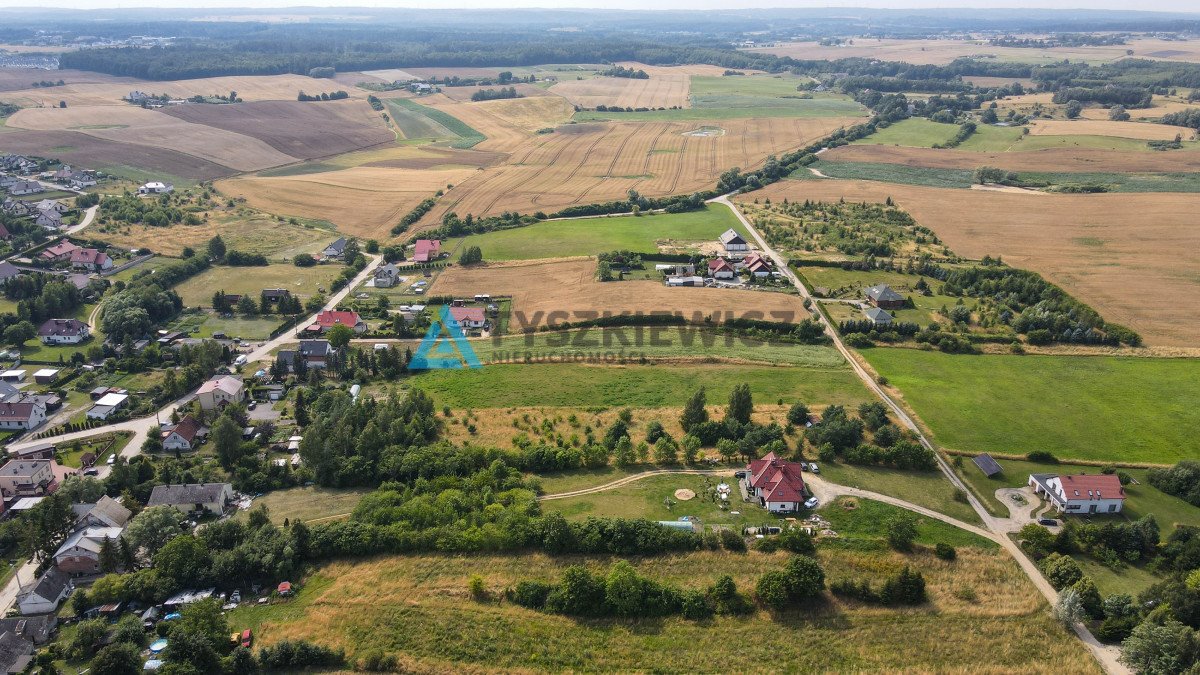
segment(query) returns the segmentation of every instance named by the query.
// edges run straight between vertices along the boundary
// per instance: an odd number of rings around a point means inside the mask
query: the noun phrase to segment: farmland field
[[[1195,139],[1196,131],[1185,127],[1127,121],[1123,122],[1103,120],[1033,120],[1029,126],[1031,136],[1046,135],[1066,136],[1071,135],[1102,136],[1146,140],[1173,140],[1178,133],[1185,140]]]
[[[726,230],[732,228],[746,236],[734,215],[724,206],[710,205],[705,210],[678,214],[653,214],[604,218],[590,218],[543,222],[520,228],[496,231],[445,242],[443,248],[453,251],[463,245],[480,246],[486,260],[493,261],[595,255],[601,252],[622,250],[649,253],[656,252],[663,248],[686,248],[699,242],[712,243]]]
[[[769,154],[779,154],[803,145],[853,121],[847,118],[830,117],[809,119],[780,119],[734,120],[719,123],[724,133],[717,135],[690,135],[708,125],[684,122],[584,124],[562,126],[554,133],[527,139],[506,163],[477,172],[451,190],[424,222],[437,222],[446,211],[483,215],[509,211],[550,213],[569,206],[623,199],[631,188],[647,196],[676,195],[710,188],[724,170],[735,166],[747,169],[760,165]]]
[[[250,215],[225,218],[212,218],[200,225],[175,224],[168,227],[155,227],[143,225],[93,226],[86,231],[91,236],[122,248],[152,247],[153,251],[173,256],[180,255],[186,246],[200,251],[213,236],[220,235],[229,248],[248,253],[260,253],[272,258],[289,260],[299,253],[316,253],[337,236],[330,230],[302,225],[296,225],[263,215]]]
[[[596,77],[580,80],[565,79],[549,88],[552,93],[560,95],[575,105],[587,108],[594,108],[599,105],[627,107],[664,108],[689,106],[690,83],[692,75],[719,76],[724,70],[715,66],[696,65],[676,67],[657,67],[634,63],[624,64],[631,68],[644,70],[650,75],[650,79],[639,79],[608,77]]]
[[[1016,194],[988,191],[944,189],[859,181],[784,181],[741,199],[796,199],[868,201],[882,202],[890,196],[922,225],[933,229],[951,250],[973,259],[1000,254],[1007,263],[1040,273],[1101,313],[1106,319],[1135,328],[1151,346],[1198,346],[1191,316],[1200,310],[1200,278],[1193,273],[1200,265],[1200,231],[1191,225],[1200,202],[1198,194],[1123,193],[1083,195],[1049,194]]]
[[[735,384],[749,383],[753,394],[759,401],[774,402],[781,399],[788,404],[798,401],[853,405],[870,400],[870,396],[848,367],[826,368],[802,368],[720,365],[642,365],[610,366],[550,363],[546,364],[503,364],[474,369],[429,371],[413,375],[404,382],[429,392],[438,403],[456,408],[617,406],[652,408],[682,405],[699,386],[706,386],[710,402],[724,401]]]
[[[106,78],[98,75],[88,74],[109,81],[72,83],[49,90],[34,88],[0,93],[0,100],[12,102],[25,106],[62,100],[71,108],[78,106],[106,106],[133,107],[120,99],[136,88],[148,93],[164,94],[174,98],[188,98],[195,96],[225,95],[232,91],[246,102],[272,100],[295,101],[299,92],[305,90],[315,90],[320,83],[302,75],[229,76],[170,81],[144,81],[131,78]],[[367,94],[349,87],[350,97],[363,99]]]
[[[868,349],[862,353],[879,373],[886,377],[931,428],[938,442],[951,449],[1024,455],[1034,450],[1048,451],[1061,458],[1119,462],[1167,464],[1194,456],[1191,430],[1200,422],[1200,360],[1053,356],[952,356],[939,353],[897,349]]]
[[[868,608],[836,600],[773,617],[762,612],[739,618],[720,617],[699,624],[676,618],[637,622],[574,619],[531,611],[500,601],[472,602],[465,591],[470,575],[482,574],[487,591],[495,595],[524,579],[557,580],[567,565],[583,563],[602,571],[608,559],[552,558],[541,555],[493,556],[397,556],[356,563],[332,563],[318,569],[289,604],[238,608],[229,615],[234,625],[251,627],[265,644],[298,637],[349,649],[364,645],[399,654],[406,671],[498,669],[510,670],[638,670],[649,662],[671,671],[738,671],[748,662],[782,661],[803,671],[888,670],[900,663],[926,671],[991,669],[1000,672],[1099,672],[1082,647],[1052,621],[1041,599],[1013,561],[992,550],[962,549],[956,563],[942,562],[927,553],[906,556],[878,550],[858,551],[831,548],[818,553],[831,581],[859,576],[878,578],[908,562],[917,563],[927,578],[930,607],[903,611]],[[786,554],[736,556],[715,551],[634,560],[640,574],[687,588],[704,588],[721,574],[731,574],[740,590],[749,591],[758,575],[784,565]],[[957,599],[956,590],[969,585],[978,599],[973,603]]]
[[[428,291],[429,295],[471,296],[477,294],[512,297],[513,311],[525,318],[515,320],[517,325],[546,325],[552,313],[560,320],[578,320],[602,311],[613,314],[662,312],[678,314],[700,321],[710,315],[715,323],[728,318],[763,318],[779,321],[797,321],[808,316],[798,296],[780,292],[696,287],[670,288],[658,281],[636,280],[601,282],[595,280],[596,262],[587,258],[561,261],[527,261],[480,265],[466,268],[454,266],[441,273]]]
[[[485,136],[460,120],[440,110],[421,105],[410,99],[396,98],[387,100],[386,104],[392,115],[393,122],[406,140],[415,140],[450,141],[451,147],[462,149],[470,148],[485,140]]]
[[[656,121],[700,121],[733,120],[757,118],[809,118],[862,116],[866,109],[847,97],[839,95],[816,95],[812,98],[775,98],[755,96],[714,95],[696,97],[695,105],[690,108],[626,112],[608,111],[581,111],[573,117],[578,122],[601,121],[649,122]]]
[[[242,295],[249,294],[256,299],[263,288],[284,288],[303,298],[318,294],[318,287],[326,286],[344,269],[339,265],[322,265],[304,268],[288,264],[276,264],[260,267],[214,267],[188,279],[175,288],[186,306],[211,306],[213,293],[223,289],[226,293]]]
[[[1012,171],[1069,172],[1177,172],[1200,171],[1200,152],[1188,151],[1155,152],[1148,149],[1144,142],[1108,137],[1085,137],[1099,139],[1100,147],[1075,145],[1084,136],[1066,137],[1045,136],[1038,139],[1026,138],[1021,143],[1047,143],[1058,146],[1041,149],[1015,152],[975,151],[896,147],[884,145],[845,145],[822,154],[822,160],[901,164],[937,168],[956,168],[972,170],[980,166],[990,166]],[[1124,151],[1110,149],[1115,144],[1134,145],[1138,150]]]

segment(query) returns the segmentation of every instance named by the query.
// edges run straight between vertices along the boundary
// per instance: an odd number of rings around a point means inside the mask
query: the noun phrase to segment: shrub
[[[468,590],[472,597],[477,600],[484,599],[487,594],[483,578],[479,575],[472,575],[468,581]]]
[[[935,555],[944,560],[955,560],[957,556],[956,549],[951,545],[944,542],[938,542],[935,547]]]
[[[524,580],[517,584],[516,588],[508,594],[509,599],[516,604],[527,608],[540,610],[545,606],[547,599],[553,589],[552,585],[544,582]]]
[[[1032,451],[1026,454],[1026,459],[1031,462],[1041,463],[1056,464],[1060,462],[1053,454],[1048,451]]]
[[[1061,590],[1073,585],[1083,577],[1083,573],[1077,562],[1068,556],[1055,552],[1047,556],[1041,561],[1040,566],[1047,579],[1056,590]]]

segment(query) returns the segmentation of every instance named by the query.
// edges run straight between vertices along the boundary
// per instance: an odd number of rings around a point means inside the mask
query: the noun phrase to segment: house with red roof
[[[483,308],[475,307],[457,307],[451,306],[449,310],[450,315],[458,324],[462,328],[482,328],[486,326],[487,322]]]
[[[760,459],[750,462],[744,479],[748,495],[769,511],[776,512],[800,511],[807,497],[800,463],[783,460],[772,452]]]
[[[708,268],[710,276],[716,279],[732,279],[736,276],[736,272],[733,266],[728,261],[721,257],[717,257],[709,261]]]
[[[364,333],[368,327],[355,311],[326,310],[319,313],[315,323],[307,327],[305,331],[325,333],[335,325],[344,325],[350,327],[357,333]]]
[[[59,243],[49,247],[42,251],[39,256],[43,261],[54,262],[69,260],[73,252],[79,250],[79,247],[63,238]]]
[[[423,239],[415,241],[412,261],[422,263],[436,261],[440,256],[440,248],[441,244],[440,240],[430,240]]]
[[[163,448],[167,450],[191,451],[197,442],[202,437],[203,425],[191,415],[187,415],[176,424],[162,431]]]
[[[743,259],[740,264],[742,268],[746,270],[756,277],[766,277],[770,275],[771,271],[769,263],[757,252],[752,252]]]
[[[1126,496],[1118,476],[1110,474],[1085,474],[1067,475],[1045,474],[1030,474],[1028,483],[1035,493],[1046,498],[1062,514],[1113,514],[1121,512]]]
[[[70,260],[73,269],[78,270],[84,270],[94,272],[111,269],[113,265],[111,258],[105,253],[92,248],[82,248],[71,251]]]

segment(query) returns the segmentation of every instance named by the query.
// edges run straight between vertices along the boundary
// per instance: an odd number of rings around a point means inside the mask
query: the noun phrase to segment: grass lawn
[[[1107,149],[1122,151],[1151,151],[1145,140],[1133,139],[1110,136],[1086,135],[1039,135],[1028,135],[1010,149],[1014,151],[1030,151],[1047,149],[1070,148]]]
[[[342,489],[318,487],[297,487],[271,492],[254,500],[253,508],[261,504],[268,507],[272,522],[282,524],[284,519],[310,521],[348,514],[353,511],[361,498],[372,490],[368,488],[356,488]],[[247,512],[241,511],[238,517],[242,517]]]
[[[210,311],[199,313],[182,314],[166,328],[175,331],[185,331],[198,338],[211,338],[214,333],[222,333],[231,338],[240,338],[250,340],[258,340],[267,339],[274,330],[284,322],[284,317],[273,315],[247,317],[238,315],[228,318],[224,318]]]
[[[803,83],[812,82],[811,78],[781,74],[777,75],[761,75],[731,76],[691,76],[690,95],[698,97],[709,95],[734,95],[779,98],[799,95],[798,86]]]
[[[841,404],[853,407],[872,398],[849,369],[788,368],[721,365],[670,366],[666,365],[597,366],[574,364],[503,364],[474,369],[429,371],[411,376],[404,381],[410,386],[422,388],[433,396],[439,404],[460,408],[555,406],[560,407],[600,406],[656,407],[681,406],[699,386],[706,386],[709,402],[724,402],[735,384],[749,383],[753,395],[761,402],[776,402],[778,398],[788,404],[798,401],[814,404]]]
[[[596,469],[583,469],[571,471],[556,472],[536,475],[540,481],[544,494],[553,494],[578,490],[605,484],[628,476],[654,470],[653,466],[641,465],[623,468],[611,465]]]
[[[1023,455],[1034,450],[1048,451],[1063,459],[1169,464],[1195,455],[1193,432],[1200,423],[1200,409],[1193,403],[1200,398],[1200,359],[1158,359],[1144,358],[998,355],[960,356],[914,350],[877,348],[862,351],[872,366],[898,388],[944,446],[962,450]]]
[[[1127,566],[1117,571],[1102,564],[1089,556],[1083,555],[1074,555],[1085,575],[1089,576],[1095,583],[1102,596],[1106,597],[1113,594],[1126,593],[1135,597],[1155,583],[1164,579],[1140,566]]]
[[[927,119],[914,117],[897,122],[853,143],[863,145],[893,145],[913,147],[931,147],[936,144],[944,144],[954,138],[959,130],[959,125],[934,122]]]
[[[853,497],[839,497],[831,503],[821,506],[817,512],[829,521],[833,530],[839,534],[838,543],[847,543],[857,540],[866,540],[886,547],[887,523],[894,516],[907,514],[916,519],[918,534],[916,543],[932,546],[939,542],[944,542],[957,547],[998,548],[998,544],[980,536],[941,521],[914,513],[901,508],[873,500]]]
[[[529,578],[557,582],[568,565],[584,564],[601,573],[611,559],[535,555],[435,555],[385,556],[362,561],[329,563],[312,573],[292,600],[277,605],[242,606],[228,614],[232,629],[251,628],[264,646],[285,639],[306,639],[347,650],[352,658],[370,648],[399,656],[406,670],[432,672],[491,670],[518,671],[587,671],[742,672],[749,664],[785,664],[784,670],[803,672],[911,671],[916,672],[1100,672],[1081,644],[1052,620],[1044,602],[1012,560],[993,550],[963,550],[952,564],[924,552],[906,556],[889,551],[829,549],[817,552],[830,580],[858,577],[879,580],[907,563],[917,565],[926,577],[931,604],[913,609],[873,608],[832,598],[774,615],[766,612],[694,622],[675,617],[640,621],[568,618],[525,609],[499,599],[502,590]],[[758,576],[784,566],[787,554],[699,552],[632,559],[643,576],[686,589],[703,589],[725,574],[731,575],[740,591],[750,593]],[[473,602],[466,593],[468,578],[479,573],[494,599]],[[960,591],[969,586],[977,599],[960,600]]]
[[[96,455],[95,465],[102,466],[111,454],[119,454],[131,440],[133,434],[127,433],[116,434],[116,441],[109,447],[109,439],[90,439],[79,442],[70,442],[60,446],[59,455],[61,459],[60,463],[65,466],[80,468],[82,455],[89,452]]]
[[[976,131],[956,148],[960,150],[983,152],[996,152],[1012,150],[1015,144],[1023,142],[1024,128],[1019,126],[1003,127],[977,123]]]
[[[832,482],[843,485],[877,492],[902,499],[934,510],[971,524],[980,524],[981,520],[969,504],[954,500],[955,489],[940,471],[921,472],[915,471],[904,471],[882,467],[855,465],[825,462],[820,465],[822,476]]]
[[[607,251],[624,250],[648,253],[658,251],[660,244],[686,248],[697,243],[714,241],[727,229],[733,228],[746,237],[733,213],[724,205],[709,205],[702,211],[673,214],[653,214],[607,218],[590,218],[543,222],[520,228],[496,231],[445,242],[444,249],[454,251],[464,243],[481,247],[485,260],[494,261],[592,255]]]
[[[250,294],[257,300],[263,288],[284,288],[290,290],[292,294],[304,298],[318,294],[318,288],[327,287],[341,273],[343,266],[334,264],[320,265],[305,268],[289,264],[273,264],[265,266],[239,267],[216,266],[194,276],[175,287],[185,306],[211,306],[213,294],[219,290],[238,295]]]

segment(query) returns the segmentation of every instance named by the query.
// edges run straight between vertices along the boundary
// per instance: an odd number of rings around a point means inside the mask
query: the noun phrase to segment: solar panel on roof
[[[988,454],[984,453],[973,458],[973,462],[986,476],[990,477],[1002,472],[1000,465]]]

